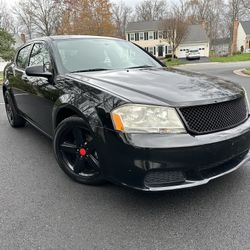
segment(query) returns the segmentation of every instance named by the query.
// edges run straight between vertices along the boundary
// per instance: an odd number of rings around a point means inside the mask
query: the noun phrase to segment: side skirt
[[[50,135],[43,130],[30,119],[23,115],[21,116],[31,125],[40,132],[50,139],[53,140],[53,136]]]

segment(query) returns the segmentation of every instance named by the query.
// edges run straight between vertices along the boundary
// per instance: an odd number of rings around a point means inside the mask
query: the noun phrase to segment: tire
[[[65,119],[60,123],[56,129],[54,138],[53,143],[53,147],[56,158],[59,165],[64,172],[73,180],[82,184],[93,185],[99,185],[105,182],[101,172],[100,164],[98,159],[98,155],[96,149],[95,137],[86,127],[84,120],[78,117],[73,116]]]
[[[26,120],[20,116],[19,116],[17,111],[14,105],[13,101],[9,92],[7,90],[4,95],[5,107],[8,120],[10,125],[14,128],[24,127],[26,124]]]

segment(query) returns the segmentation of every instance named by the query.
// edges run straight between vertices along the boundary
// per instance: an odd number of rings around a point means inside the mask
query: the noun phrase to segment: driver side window
[[[20,50],[17,57],[16,62],[17,67],[21,69],[25,69],[28,65],[29,55],[31,47],[31,45],[29,45],[25,47]]]
[[[30,57],[29,67],[30,66],[42,66],[44,67],[44,71],[51,71],[51,61],[48,49],[46,48],[45,44],[41,43],[36,43],[33,47]]]

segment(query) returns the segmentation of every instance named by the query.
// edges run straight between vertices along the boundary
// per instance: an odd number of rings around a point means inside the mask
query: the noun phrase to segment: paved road
[[[226,79],[227,80],[233,81],[240,84],[245,87],[248,93],[248,94],[250,98],[250,78],[244,77],[239,76],[233,73],[234,70],[241,69],[248,67],[250,67],[250,61],[246,61],[247,62],[222,63],[213,63],[193,64],[185,65],[177,67],[178,68],[189,71],[205,74],[215,76]]]
[[[101,187],[84,186],[73,182],[62,173],[54,159],[51,143],[48,139],[31,127],[16,129],[9,128],[4,111],[4,106],[0,104],[0,238],[0,249],[98,249],[134,249],[152,250],[161,249],[187,249],[191,250],[212,249],[250,249],[250,164],[236,172],[198,188],[154,194],[150,193],[143,193],[108,184]],[[220,71],[216,66],[216,71],[207,66],[206,70],[221,75]],[[226,69],[221,67],[222,75],[229,71],[225,64]],[[238,80],[247,84],[246,80],[237,77]]]

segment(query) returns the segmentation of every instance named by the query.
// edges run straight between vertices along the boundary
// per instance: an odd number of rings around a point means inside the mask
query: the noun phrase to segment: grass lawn
[[[4,73],[0,72],[0,85],[2,83],[3,79],[3,74]]]
[[[245,68],[247,69],[243,70],[243,73],[250,75],[250,68]]]
[[[169,61],[166,60],[165,62],[166,66],[171,67],[169,68],[183,64],[183,61],[176,59]]]
[[[250,53],[244,53],[246,54],[232,55],[234,56],[220,57],[210,57],[210,61],[213,62],[233,62],[242,61],[246,61],[250,60]]]

